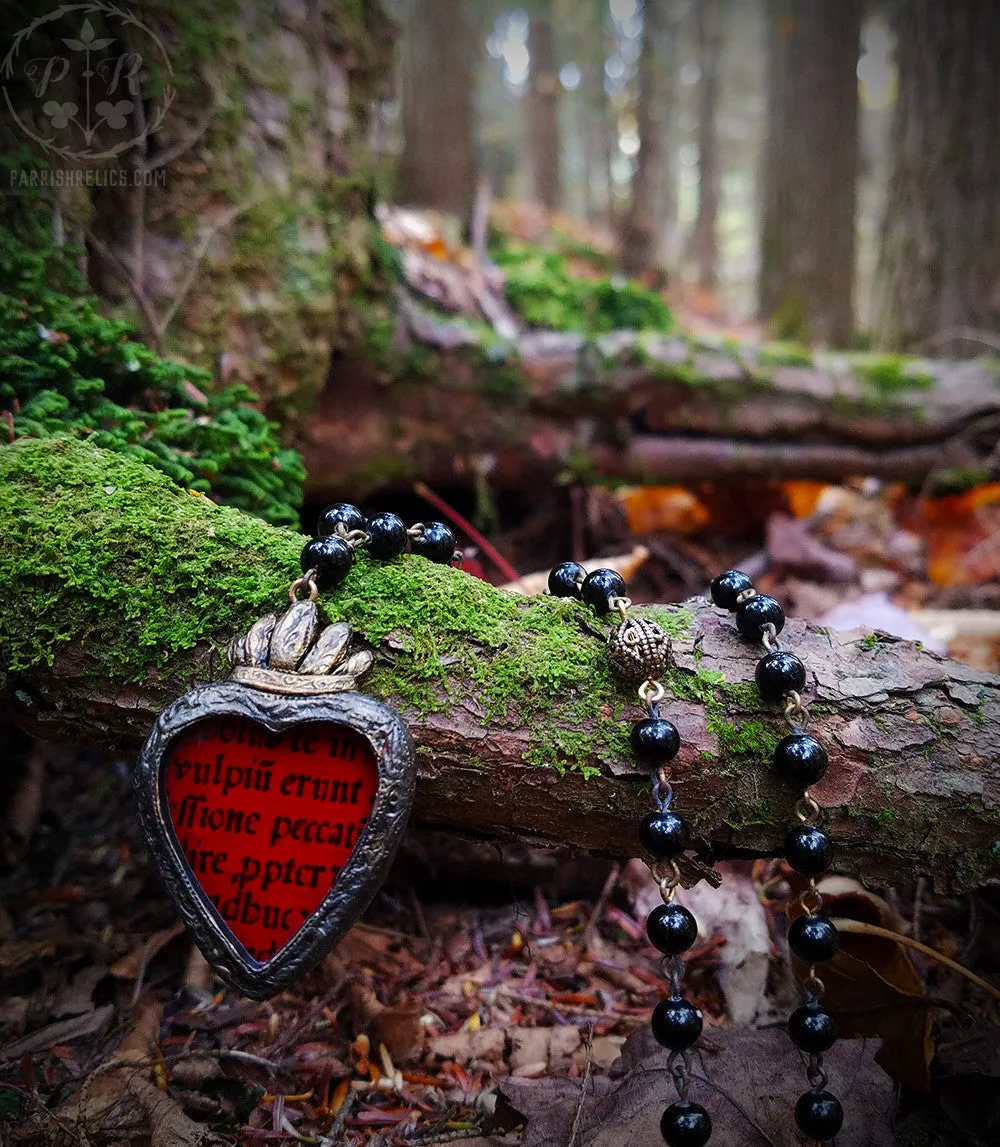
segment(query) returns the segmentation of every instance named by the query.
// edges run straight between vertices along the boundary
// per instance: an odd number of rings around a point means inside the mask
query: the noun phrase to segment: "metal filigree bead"
[[[670,637],[655,621],[630,616],[611,632],[608,641],[608,657],[614,670],[626,681],[637,682],[658,678],[666,667],[670,651]]]

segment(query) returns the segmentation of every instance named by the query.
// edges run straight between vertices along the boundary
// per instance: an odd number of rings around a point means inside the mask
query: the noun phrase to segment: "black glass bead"
[[[346,503],[338,503],[328,507],[320,514],[317,524],[317,534],[321,537],[337,533],[337,526],[342,526],[346,532],[365,529],[365,518],[361,512],[356,506]]]
[[[796,918],[788,928],[788,943],[793,954],[808,964],[818,963],[832,958],[838,947],[838,936],[836,928],[827,917],[816,915],[804,915]]]
[[[372,557],[381,560],[389,560],[398,556],[405,551],[407,540],[407,532],[405,524],[397,515],[390,512],[385,512],[373,516],[366,522],[366,531],[369,535],[368,550]]]
[[[649,914],[646,924],[647,937],[654,947],[666,955],[671,956],[678,955],[690,948],[696,940],[698,931],[696,919],[689,910],[680,905],[672,903],[657,905]]]
[[[826,751],[820,742],[809,734],[790,734],[783,738],[776,747],[773,759],[775,767],[784,780],[798,790],[803,790],[820,781],[826,773],[828,765],[828,757]]]
[[[778,701],[789,692],[801,692],[805,686],[806,674],[803,662],[794,654],[779,649],[768,653],[760,659],[755,670],[755,680],[762,699],[768,702]]]
[[[841,1129],[843,1122],[843,1110],[839,1101],[827,1091],[817,1087],[803,1094],[797,1102],[795,1109],[795,1120],[800,1132],[812,1139],[822,1141],[832,1139]]]
[[[675,757],[680,747],[680,736],[673,723],[664,718],[646,718],[633,723],[630,733],[630,744],[637,757],[645,763],[659,765],[667,763]]]
[[[425,524],[422,533],[412,541],[412,551],[440,564],[448,564],[452,561],[455,550],[455,539],[453,533],[447,525],[439,522],[430,522]]]
[[[728,570],[717,576],[711,583],[710,590],[713,602],[716,606],[734,612],[737,608],[737,598],[740,593],[753,588],[752,580],[739,570]]]
[[[785,844],[785,856],[788,863],[794,870],[808,877],[815,877],[826,871],[830,866],[833,854],[832,842],[827,834],[818,826],[805,824],[794,827],[787,833]]]
[[[562,597],[581,597],[581,586],[586,574],[584,567],[574,562],[563,562],[551,570],[548,579],[548,590],[553,596]]]
[[[669,998],[660,1001],[654,1009],[651,1019],[651,1028],[653,1036],[660,1045],[674,1051],[680,1051],[692,1046],[700,1037],[703,1027],[703,1017],[699,1009],[688,1000],[679,998]]]
[[[837,1038],[837,1025],[833,1017],[819,1003],[811,1002],[801,1006],[792,1012],[788,1021],[788,1031],[791,1039],[797,1048],[811,1054],[821,1054],[833,1046]]]
[[[774,625],[775,633],[780,633],[785,623],[784,612],[779,602],[769,595],[759,594],[738,606],[736,610],[736,624],[741,635],[748,639],[761,640],[764,625],[769,623]]]
[[[666,860],[672,859],[684,852],[689,844],[689,826],[684,819],[668,809],[651,811],[640,825],[639,834],[640,840],[644,848],[657,859]]]
[[[354,555],[350,546],[340,538],[330,535],[310,541],[303,549],[300,562],[303,573],[311,569],[316,570],[316,581],[319,588],[325,590],[333,588],[344,579],[352,566]]]
[[[600,614],[608,613],[611,609],[610,598],[626,595],[626,585],[622,577],[614,570],[601,568],[587,575],[581,588],[583,602]]]
[[[672,1147],[702,1147],[710,1140],[712,1129],[712,1121],[707,1111],[700,1105],[689,1100],[680,1100],[667,1108],[661,1117],[660,1130],[665,1143]]]

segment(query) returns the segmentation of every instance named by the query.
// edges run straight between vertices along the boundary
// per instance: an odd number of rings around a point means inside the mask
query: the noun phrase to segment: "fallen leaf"
[[[430,1041],[429,1052],[432,1058],[440,1060],[453,1060],[460,1064],[467,1064],[473,1061],[482,1061],[498,1063],[502,1060],[505,1046],[505,1033],[497,1028],[481,1028],[475,1031],[463,1031],[453,1034],[438,1036]]]
[[[61,1044],[90,1035],[102,1034],[109,1028],[114,1016],[114,1007],[110,1003],[84,1015],[52,1023],[0,1049],[0,1062],[8,1062],[30,1053],[43,1050],[54,1044]]]
[[[821,581],[849,583],[856,579],[858,572],[857,563],[853,557],[829,547],[815,537],[805,521],[795,519],[783,514],[775,513],[768,520],[766,530],[766,542],[767,550],[774,564],[801,576]]]
[[[527,1120],[520,1147],[547,1147],[568,1143],[578,1110],[580,1115],[575,1147],[662,1147],[659,1122],[663,1109],[678,1098],[667,1068],[667,1053],[656,1044],[647,1026],[630,1036],[609,1078],[591,1076],[581,1110],[582,1081],[565,1079],[505,1080],[498,1087],[504,1099]],[[803,1059],[782,1030],[740,1028],[714,1029],[695,1050],[690,1097],[708,1108],[714,1120],[712,1147],[801,1147],[803,1142],[790,1116],[797,1098],[808,1089]],[[871,1045],[858,1041],[841,1041],[824,1057],[830,1088],[845,1105],[845,1124],[838,1141],[851,1147],[882,1147],[891,1142],[896,1086],[874,1062]]]
[[[641,486],[625,488],[617,492],[617,499],[624,509],[630,533],[634,535],[642,535],[657,532],[667,532],[685,534],[695,533],[710,521],[710,512],[693,492],[682,486]]]

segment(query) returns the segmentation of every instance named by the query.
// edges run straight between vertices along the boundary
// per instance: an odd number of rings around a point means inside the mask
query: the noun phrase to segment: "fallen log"
[[[405,487],[417,476],[436,486],[472,486],[484,468],[494,489],[523,488],[525,480],[547,481],[569,470],[633,481],[688,482],[749,478],[839,480],[868,475],[919,485],[942,471],[983,481],[995,468],[994,448],[1000,427],[1000,378],[995,360],[953,361],[817,353],[808,364],[777,361],[753,346],[710,347],[683,337],[617,332],[592,341],[573,334],[533,333],[486,350],[475,333],[425,316],[404,296],[400,300],[394,353],[385,362],[361,348],[336,360],[300,444],[309,474],[308,488],[315,497],[361,496],[382,488]]]
[[[233,634],[282,601],[304,539],[189,493],[132,460],[75,441],[21,441],[0,449],[0,502],[5,538],[0,554],[0,713],[41,736],[84,742],[127,756],[142,742],[158,710],[192,684],[226,676],[225,645]],[[639,713],[633,694],[610,676],[593,619],[575,602],[515,595],[416,557],[379,565],[360,558],[341,590],[324,598],[329,615],[346,618],[378,654],[366,689],[403,710],[418,744],[417,820],[467,834],[571,845],[625,857],[636,852],[636,823],[649,807],[648,781],[635,770],[624,739],[628,721]],[[941,887],[973,887],[1000,871],[1000,679],[882,634],[837,634],[791,619],[781,637],[807,664],[815,732],[830,749],[832,768],[815,791],[838,847],[837,867],[883,884],[927,873]],[[684,745],[671,770],[679,804],[692,820],[698,857],[686,865],[685,879],[696,879],[719,857],[776,855],[791,819],[793,796],[771,774],[769,755],[785,729],[781,715],[762,706],[751,680],[758,651],[736,637],[731,620],[700,598],[679,605],[642,607],[674,635],[674,654],[664,707],[680,730]]]

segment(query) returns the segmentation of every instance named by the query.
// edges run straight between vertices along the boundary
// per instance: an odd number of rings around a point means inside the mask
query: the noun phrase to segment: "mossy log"
[[[623,331],[590,340],[576,334],[536,333],[503,344],[456,324],[433,321],[400,296],[392,350],[359,348],[335,361],[301,444],[313,496],[333,498],[406,485],[416,477],[438,486],[471,486],[484,465],[493,488],[518,488],[565,473],[662,483],[745,478],[838,480],[868,475],[919,485],[936,474],[948,485],[986,480],[996,467],[992,454],[1000,412],[1000,364],[995,360],[951,361],[868,354],[817,354],[796,347],[707,346],[689,338]],[[390,378],[393,402],[385,401]]]
[[[129,754],[142,742],[157,711],[191,684],[224,677],[226,641],[258,615],[281,604],[304,538],[178,489],[164,475],[80,441],[21,441],[0,449],[0,502],[5,540],[0,550],[0,711],[33,732]],[[624,732],[639,710],[629,690],[611,677],[592,618],[574,601],[518,596],[415,556],[374,565],[361,556],[341,590],[324,598],[329,615],[347,618],[378,654],[366,689],[398,706],[410,722],[418,747],[417,817],[422,822],[469,834],[568,844],[626,857],[636,851],[636,823],[649,807],[649,781],[633,772]],[[884,635],[841,635],[789,620],[782,638],[807,664],[815,730],[831,750],[831,769],[815,792],[838,844],[838,866],[881,883],[929,873],[941,887],[971,887],[1000,870],[1000,679]],[[792,815],[793,796],[772,775],[768,758],[785,729],[780,714],[762,705],[752,682],[757,650],[737,638],[730,618],[697,598],[682,605],[642,607],[674,635],[674,664],[667,674],[665,708],[682,733],[683,747],[671,770],[679,805],[693,821],[698,857],[685,866],[692,880],[716,857],[776,855]]]

